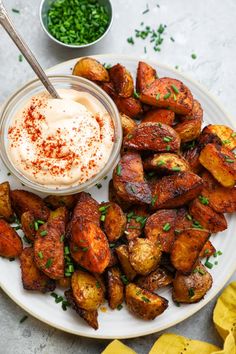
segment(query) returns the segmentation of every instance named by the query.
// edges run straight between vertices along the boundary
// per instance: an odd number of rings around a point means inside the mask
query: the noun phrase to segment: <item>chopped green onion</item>
[[[82,250],[83,252],[87,252],[89,248],[87,247],[83,247]]]
[[[46,263],[45,267],[48,268],[50,268],[53,262],[51,258],[49,258]]]
[[[40,259],[43,259],[43,254],[40,250],[40,252],[38,252],[38,255]]]
[[[192,59],[196,59],[197,57],[198,56],[194,53],[191,55]]]
[[[20,319],[20,323],[21,323],[25,322],[28,318],[28,316],[26,315],[24,316]]]
[[[103,223],[105,220],[106,216],[105,215],[101,215],[100,219]]]
[[[157,162],[157,166],[160,166],[165,165],[165,161],[161,160]]]
[[[13,8],[12,7],[12,12],[19,14],[20,14],[20,10]]]
[[[190,298],[192,298],[195,294],[195,292],[193,288],[189,288],[188,293]]]
[[[140,95],[140,94],[135,91],[137,90],[134,90],[134,95],[133,93],[134,98],[135,98],[139,99]]]
[[[168,92],[168,93],[164,95],[164,99],[166,100],[167,99],[171,96],[171,92]]]
[[[159,92],[156,96],[156,97],[157,102],[160,98],[160,94]]]
[[[120,164],[117,165],[117,170],[116,171],[118,176],[121,176],[121,172],[122,168]]]
[[[46,236],[48,233],[48,231],[46,230],[44,230],[40,232],[41,237],[42,236]]]
[[[128,39],[127,37],[127,42],[132,45],[134,45],[134,41],[133,37],[129,37]]]
[[[210,261],[209,263],[208,257],[205,263],[205,266],[210,269],[214,268],[213,267],[213,265]]]
[[[65,246],[64,251],[65,256],[66,255],[70,254],[70,251],[68,246]]]
[[[141,296],[141,298],[144,302],[149,303],[150,301],[147,297],[143,296]]]
[[[100,189],[102,188],[102,184],[101,183],[97,183],[96,186],[99,190]]]
[[[157,194],[156,196],[153,197],[151,201],[151,205],[154,206],[158,198]]]
[[[124,284],[125,285],[129,284],[129,282],[126,276],[127,275],[121,275],[121,279]]]
[[[171,85],[172,88],[175,93],[178,94],[179,92],[178,88],[174,85]]]
[[[209,199],[205,197],[200,195],[198,198],[203,205],[208,205],[209,203]]]
[[[23,55],[21,53],[18,58],[19,62],[22,62],[23,60]]]
[[[179,167],[174,167],[173,166],[172,171],[179,172],[181,171],[181,168]]]
[[[119,304],[117,307],[118,312],[119,311],[123,308],[122,304]]]
[[[171,150],[171,146],[169,145],[167,145],[166,148],[167,151],[170,151]]]
[[[65,235],[61,235],[60,240],[60,242],[63,242],[64,241]]]
[[[173,140],[173,137],[167,136],[163,138],[164,143],[165,142],[169,142]]]
[[[163,227],[163,231],[167,232],[168,231],[172,228],[171,227],[170,223],[166,223]]]

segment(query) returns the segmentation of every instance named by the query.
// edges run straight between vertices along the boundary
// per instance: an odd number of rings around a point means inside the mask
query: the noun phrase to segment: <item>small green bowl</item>
[[[106,8],[108,12],[109,18],[109,23],[108,27],[101,37],[100,37],[96,40],[90,43],[78,45],[68,44],[62,42],[58,40],[49,32],[48,28],[47,15],[50,8],[52,4],[55,0],[42,0],[40,7],[40,14],[39,12],[41,25],[43,29],[48,36],[50,38],[55,42],[65,47],[78,49],[79,48],[83,48],[91,46],[97,43],[105,37],[111,28],[113,21],[113,12],[112,5],[110,0],[98,0],[98,2]]]

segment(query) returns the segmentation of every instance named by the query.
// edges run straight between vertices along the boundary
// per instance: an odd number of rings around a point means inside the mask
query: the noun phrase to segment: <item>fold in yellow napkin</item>
[[[213,315],[213,321],[218,332],[224,341],[224,347],[221,349],[213,345],[208,343],[190,339],[174,334],[164,334],[156,341],[149,354],[236,354],[236,282],[233,282],[229,285],[228,285],[219,298],[215,307]],[[119,341],[116,340],[111,343],[108,346],[101,354],[137,354],[137,353]],[[138,353],[143,354],[145,353]]]

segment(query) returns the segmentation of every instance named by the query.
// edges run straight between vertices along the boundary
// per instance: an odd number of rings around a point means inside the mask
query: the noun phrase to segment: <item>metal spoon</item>
[[[9,17],[7,12],[1,0],[0,1],[0,23],[6,31],[16,45],[19,49],[22,54],[28,62],[33,70],[41,81],[47,90],[51,95],[54,98],[60,98],[60,97],[56,90],[49,80],[44,71],[40,65],[32,52],[21,37],[17,32],[12,22]]]

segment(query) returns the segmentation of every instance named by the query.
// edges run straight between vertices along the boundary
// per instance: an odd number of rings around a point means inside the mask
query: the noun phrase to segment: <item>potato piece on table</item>
[[[210,237],[210,233],[206,230],[198,229],[188,229],[181,232],[176,239],[172,248],[171,253],[171,262],[174,267],[178,270],[184,273],[189,273],[192,271],[201,251],[204,245]]]
[[[145,275],[149,274],[152,271],[156,269],[160,262],[161,256],[162,254],[159,242],[153,242],[147,239],[139,238],[130,241],[128,248],[129,254],[129,259],[132,266],[138,274]]]
[[[111,202],[107,202],[109,203],[103,203],[99,209],[103,215],[102,214],[101,218],[105,218],[103,225],[105,233],[109,241],[110,242],[114,242],[118,240],[123,234],[125,230],[127,221],[126,216],[118,204]]]
[[[0,184],[0,215],[1,219],[2,217],[8,221],[10,221],[13,214],[12,205],[11,207],[10,190],[10,186],[8,182],[4,182]]]
[[[110,180],[109,185],[109,201],[116,203],[122,208],[122,210],[126,211],[130,208],[132,204],[123,200],[118,196],[114,187],[113,180]]]
[[[165,77],[160,79],[156,79],[151,85],[141,92],[140,97],[141,102],[145,103],[149,105],[158,107],[163,108],[167,108],[174,112],[178,114],[186,115],[190,113],[192,109],[193,105],[193,98],[191,93],[189,89],[180,81],[175,79]]]
[[[236,180],[236,159],[234,155],[231,151],[224,147],[217,146],[213,144],[207,144],[201,152],[199,159],[201,163],[214,177],[222,186],[230,188],[234,187]]]
[[[104,233],[98,225],[82,218],[78,218],[76,222],[72,226],[72,231],[70,241],[69,240],[71,254],[72,258],[80,265],[86,269],[92,272],[101,274],[109,264],[111,255],[109,245],[106,237]]]
[[[124,299],[124,285],[121,279],[121,273],[118,267],[113,267],[108,269],[107,274],[107,280],[108,302],[111,309],[115,309],[120,305],[121,305]]]
[[[167,309],[168,305],[168,301],[164,298],[156,294],[152,293],[147,290],[143,289],[136,285],[131,283],[126,286],[125,293],[125,298],[128,309],[131,312],[135,315],[145,320],[152,320],[161,314]]]
[[[10,195],[11,195],[12,206],[15,212],[19,218],[20,218],[23,213],[27,211],[30,211],[35,218],[38,219],[45,221],[48,219],[49,215],[49,210],[46,205],[44,201],[37,195],[28,191],[22,190],[13,190]]]
[[[182,157],[176,154],[172,153],[161,153],[159,154],[155,154],[144,159],[143,164],[145,170],[149,171],[151,170],[160,172],[164,174],[176,174],[174,173],[189,171],[190,169],[188,162]]]
[[[136,128],[137,124],[133,119],[124,114],[122,114],[120,115],[121,119],[122,127],[123,131],[123,135],[125,136],[131,134],[134,129]]]
[[[34,242],[35,237],[36,233],[35,226],[34,227],[35,218],[33,214],[29,211],[25,211],[21,216],[21,221],[22,229],[24,233],[28,240]]]
[[[197,175],[191,172],[182,172],[175,175],[170,176],[166,176],[158,180],[152,188],[152,194],[153,198],[152,201],[152,205],[153,209],[175,208],[186,204],[193,199],[197,197],[200,193],[203,187],[203,180]]]
[[[212,276],[210,274],[202,264],[198,263],[191,274],[187,275],[182,274],[181,272],[177,272],[175,277],[173,281],[173,294],[172,292],[173,301],[180,303],[194,303],[200,301],[205,295],[211,287],[213,282]]]
[[[137,274],[137,273],[132,266],[129,259],[129,255],[128,246],[126,245],[120,245],[122,246],[118,246],[115,250],[119,260],[120,265],[126,276],[129,281],[132,281],[135,277]]]
[[[174,122],[175,118],[175,113],[172,111],[165,109],[153,109],[149,111],[145,114],[145,115],[141,122],[141,124],[146,123],[153,122],[157,123],[161,123],[172,126]]]
[[[54,280],[49,278],[49,277],[42,272],[36,265],[34,261],[34,252],[33,247],[26,247],[22,252],[20,256],[21,271],[23,287],[27,290],[39,291],[43,293],[47,292],[52,291],[56,288],[56,284]]]
[[[39,229],[36,234],[34,245],[34,252],[35,262],[38,268],[39,268],[48,276],[52,279],[56,280],[64,277],[64,244],[63,239],[65,232],[65,226],[67,218],[67,210],[63,207],[51,212],[48,221],[42,225]]]
[[[140,101],[137,99],[133,97],[123,98],[124,97],[114,96],[113,99],[120,113],[122,113],[130,117],[131,118],[137,119],[142,115],[143,111],[143,109]]]
[[[140,276],[137,280],[137,285],[142,288],[150,291],[153,292],[160,288],[167,286],[171,284],[173,280],[173,276],[172,275],[167,269],[159,267],[148,275],[146,276]]]
[[[159,123],[142,123],[134,129],[131,136],[126,136],[124,139],[124,147],[129,149],[136,150],[142,150],[140,151],[150,150],[160,152],[175,152],[179,150],[180,146],[180,139],[178,135],[173,128],[165,124]]]
[[[211,257],[214,253],[215,255],[216,250],[214,246],[213,245],[210,240],[208,240],[203,247],[199,255],[199,258]]]
[[[234,150],[236,147],[236,134],[230,127],[223,125],[214,125],[210,124],[204,128],[204,131],[208,133],[212,133],[218,136],[225,147],[231,150]]]
[[[125,233],[125,235],[128,241],[132,240],[140,236],[141,236],[144,227],[146,222],[147,218],[149,215],[146,208],[144,207],[138,207],[140,208],[136,208],[130,209],[127,215],[127,223]]]
[[[189,212],[192,217],[199,222],[201,226],[205,229],[210,231],[211,233],[215,233],[227,229],[227,222],[223,214],[218,213],[215,211],[208,205],[209,203],[208,199],[207,199],[202,196],[197,197],[199,198],[194,199],[191,203],[189,207]]]
[[[5,220],[1,219],[0,220],[0,256],[7,258],[14,258],[19,257],[23,249],[21,239],[17,233]]]
[[[81,59],[75,64],[72,74],[76,76],[80,76],[92,81],[99,81],[106,82],[110,81],[108,72],[102,64],[93,58],[86,57]]]
[[[115,64],[109,71],[110,79],[113,84],[115,88],[115,90],[118,96],[125,98],[131,97],[133,95],[134,91],[134,86],[133,79],[130,73],[124,66],[120,64]]]
[[[136,89],[138,93],[142,92],[147,88],[156,80],[157,76],[156,70],[146,63],[141,61],[140,61],[138,65],[136,81]]]
[[[78,198],[78,194],[76,194],[72,195],[61,196],[55,195],[50,195],[45,198],[44,197],[44,201],[49,208],[54,210],[60,207],[65,206],[67,209],[71,210],[74,208]]]
[[[141,204],[149,204],[151,201],[151,192],[147,182],[145,181],[143,167],[141,158],[139,154],[134,152],[128,152],[122,156],[118,164],[113,172],[113,184],[117,194],[122,200],[132,203]]]

